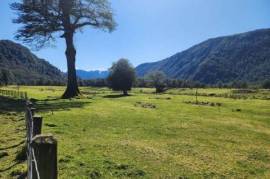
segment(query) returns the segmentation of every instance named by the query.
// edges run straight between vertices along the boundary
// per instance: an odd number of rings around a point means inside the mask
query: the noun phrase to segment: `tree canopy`
[[[78,31],[82,30],[82,27],[89,26],[111,32],[115,28],[116,24],[113,18],[112,10],[110,4],[107,0],[23,0],[20,2],[11,3],[11,8],[18,12],[18,16],[13,23],[22,24],[22,27],[17,31],[16,38],[33,47],[39,49],[50,44],[58,36],[64,38],[66,43],[66,52],[68,75],[68,81],[66,90],[62,97],[65,98],[71,98],[76,96],[80,93],[78,88],[75,64],[76,58],[76,51],[74,43],[74,34]]]
[[[18,18],[14,19],[13,22],[18,24],[22,24],[21,28],[17,32],[16,39],[21,40],[25,43],[33,46],[38,49],[50,44],[50,42],[54,41],[56,37],[64,37],[69,32],[75,33],[76,31],[80,31],[83,27],[88,26],[104,30],[108,30],[110,32],[114,30],[116,24],[113,18],[113,13],[110,4],[107,0],[24,0],[21,2],[15,2],[11,4],[11,8],[18,12]]]
[[[110,69],[109,68],[109,73],[108,80],[110,88],[111,88],[116,91],[123,91],[124,96],[125,95],[128,95],[127,91],[130,90],[131,90],[132,86],[135,81],[135,71],[134,69],[127,59],[120,59],[118,62],[114,63]]]
[[[165,90],[166,84],[166,82],[165,84],[167,78],[164,72],[160,71],[155,71],[148,73],[146,76],[146,78],[151,84],[153,86],[156,88],[156,92],[159,93],[163,92]]]
[[[265,80],[262,85],[263,88],[266,89],[270,89],[270,80]]]

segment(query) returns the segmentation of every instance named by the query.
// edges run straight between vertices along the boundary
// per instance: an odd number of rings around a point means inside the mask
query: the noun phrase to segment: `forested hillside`
[[[0,84],[16,84],[39,85],[54,85],[61,84],[65,83],[65,77],[63,73],[58,69],[43,59],[39,58],[32,53],[25,47],[19,44],[6,40],[0,40]]]
[[[162,71],[172,78],[187,80],[197,81],[208,84],[227,83],[235,81],[249,82],[256,83],[270,79],[270,29],[264,29],[235,35],[211,39],[194,46],[187,50],[176,54],[164,60],[152,63],[147,63],[140,65],[136,68],[137,75],[141,77],[152,71]]]

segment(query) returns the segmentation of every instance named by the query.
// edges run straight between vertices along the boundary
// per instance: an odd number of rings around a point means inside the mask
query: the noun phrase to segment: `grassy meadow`
[[[64,87],[20,87],[20,91],[26,91],[37,109],[37,113],[43,116],[43,133],[51,133],[58,139],[58,160],[59,178],[174,178],[270,178],[270,90],[264,90],[198,89],[198,104],[196,104],[195,89],[172,89],[163,94],[154,94],[154,89],[134,89],[130,92],[130,96],[124,97],[106,88],[95,88],[85,87],[81,88],[82,96],[76,99],[64,100],[59,98],[63,92]],[[23,103],[18,100],[0,97],[0,178],[12,178],[26,170],[26,164],[19,161],[25,135],[23,115]],[[11,86],[7,89],[17,89]]]

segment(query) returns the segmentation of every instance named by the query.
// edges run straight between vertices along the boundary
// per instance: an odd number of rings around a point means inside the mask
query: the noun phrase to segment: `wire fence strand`
[[[32,149],[32,152],[33,160],[35,164],[35,168],[37,176],[38,179],[40,179],[40,176],[38,168],[37,161],[35,155],[34,149]]]

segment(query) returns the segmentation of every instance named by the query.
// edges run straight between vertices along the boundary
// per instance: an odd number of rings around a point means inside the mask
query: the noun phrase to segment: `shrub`
[[[132,86],[135,81],[135,71],[134,69],[127,59],[120,59],[119,61],[113,64],[109,71],[108,81],[109,85],[110,88],[116,91],[123,91],[124,96],[125,95],[128,95],[128,90],[131,90]]]

